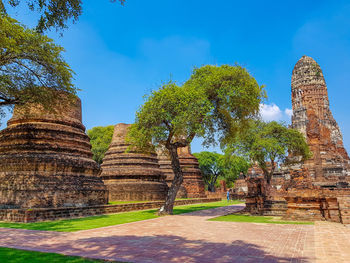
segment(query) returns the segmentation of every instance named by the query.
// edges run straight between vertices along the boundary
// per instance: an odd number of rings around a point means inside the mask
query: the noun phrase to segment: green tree
[[[225,179],[226,183],[229,188],[231,188],[241,173],[245,174],[246,176],[250,164],[248,160],[242,156],[240,156],[233,154],[225,148],[225,153],[223,157],[223,168],[224,166],[223,175],[224,173],[223,179]]]
[[[62,29],[67,28],[67,22],[71,20],[75,23],[77,21],[82,12],[82,0],[0,0],[0,11],[2,14],[6,14],[8,7],[17,7],[21,4],[27,5],[28,9],[39,14],[39,20],[37,25],[36,30],[41,33],[51,28]],[[112,2],[118,1],[122,4],[124,4],[125,0],[109,0]]]
[[[260,100],[264,96],[263,87],[259,86],[255,80],[243,67],[224,65],[222,66],[205,66],[201,68],[195,69],[190,79],[181,87],[172,82],[165,84],[157,91],[152,92],[136,115],[136,120],[129,130],[128,140],[131,144],[131,148],[135,148],[140,151],[148,151],[157,148],[164,148],[168,150],[172,162],[172,166],[175,176],[164,203],[159,212],[161,214],[172,214],[174,202],[177,192],[183,180],[183,175],[180,167],[177,149],[189,145],[195,136],[204,138],[206,144],[215,143],[215,134],[220,143],[234,134],[247,119],[258,113]]]
[[[267,123],[259,121],[251,121],[250,127],[235,139],[237,140],[228,147],[228,152],[246,155],[252,162],[257,162],[259,166],[263,171],[267,182],[270,183],[273,174],[277,166],[283,163],[288,164],[301,162],[309,158],[311,155],[308,145],[305,140],[304,136],[297,130],[288,128],[284,125],[274,121]],[[295,156],[292,158],[287,158],[291,156]]]
[[[73,73],[68,64],[64,60],[62,56],[63,48],[54,44],[53,40],[32,30],[26,28],[21,25],[15,20],[7,16],[0,16],[0,109],[4,110],[4,107],[11,107],[16,104],[37,103],[48,109],[59,101],[61,104],[64,96],[57,96],[58,92],[72,94],[76,94],[76,89],[72,83]]]
[[[87,133],[90,139],[90,142],[92,146],[93,159],[99,164],[101,164],[105,154],[108,149],[112,139],[114,130],[114,127],[115,126],[112,125],[103,127],[102,126],[94,127],[91,129],[87,131]]]
[[[208,187],[208,191],[213,192],[215,192],[215,185],[217,180],[219,176],[224,176],[223,155],[220,154],[215,152],[202,151],[202,152],[192,154],[198,159],[199,165],[199,167],[202,173],[203,179],[206,184]]]

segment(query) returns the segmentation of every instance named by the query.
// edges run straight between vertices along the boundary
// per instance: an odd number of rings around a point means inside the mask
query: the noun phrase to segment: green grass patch
[[[23,263],[21,262],[30,263],[46,263],[50,262],[61,263],[104,263],[108,261],[88,259],[80,257],[72,256],[67,256],[54,253],[44,253],[40,252],[23,250],[8,248],[0,247],[0,262],[5,263]]]
[[[281,219],[281,217],[265,216],[255,216],[240,214],[229,214],[231,215],[227,215],[209,219],[209,221],[218,221],[235,222],[239,222],[260,223],[281,224],[295,224],[312,225],[315,223],[313,222],[291,221],[286,221]]]
[[[62,220],[41,222],[29,223],[18,223],[0,222],[0,227],[21,229],[40,230],[50,231],[69,232],[92,229],[102,227],[110,226],[139,221],[156,218],[158,217],[156,213],[158,209],[153,209],[151,210],[146,210],[127,212],[87,217],[83,218]],[[178,215],[179,214],[187,213],[206,209],[210,209],[234,204],[240,201],[234,202],[220,201],[218,202],[205,203],[180,206],[174,207],[174,214]]]
[[[143,203],[152,202],[150,201],[112,201],[108,203],[108,205],[112,205],[123,204],[130,204],[139,203]]]

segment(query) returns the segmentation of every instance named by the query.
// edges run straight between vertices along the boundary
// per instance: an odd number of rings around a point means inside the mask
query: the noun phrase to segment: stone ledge
[[[131,203],[127,204],[105,205],[82,207],[73,207],[51,208],[44,208],[22,209],[0,209],[0,221],[13,222],[22,222],[26,223],[30,222],[49,221],[62,219],[75,218],[98,215],[132,211],[150,209],[155,208],[159,208],[165,201],[151,201],[153,202]],[[190,204],[214,202],[221,201],[221,198],[200,198],[196,199],[179,200],[175,201],[175,205],[186,205]]]

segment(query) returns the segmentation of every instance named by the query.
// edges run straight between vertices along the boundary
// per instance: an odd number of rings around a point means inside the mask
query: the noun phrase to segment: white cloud
[[[269,122],[270,121],[281,121],[290,122],[291,117],[293,112],[292,109],[287,108],[283,111],[274,103],[270,103],[272,104],[260,104],[260,115],[263,121]]]
[[[260,112],[261,118],[265,121],[274,121],[272,120],[279,121],[282,117],[282,112],[279,107],[275,104],[274,103],[270,105],[266,104],[260,104]]]
[[[286,108],[284,112],[289,118],[291,118],[293,114],[293,110],[288,108]]]

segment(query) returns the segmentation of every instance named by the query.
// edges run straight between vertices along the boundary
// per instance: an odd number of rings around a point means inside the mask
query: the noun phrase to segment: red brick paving
[[[174,216],[170,216],[121,225],[68,233],[0,228],[0,246],[47,252],[51,252],[95,258],[133,262],[176,262],[187,263],[198,262],[202,263],[211,262],[313,262],[350,262],[350,228],[339,224],[323,222],[318,222],[314,225],[284,225],[207,221],[208,218],[226,214],[241,209],[243,206],[231,206]]]

